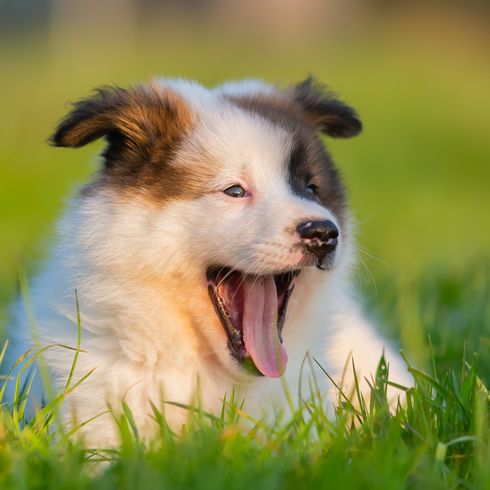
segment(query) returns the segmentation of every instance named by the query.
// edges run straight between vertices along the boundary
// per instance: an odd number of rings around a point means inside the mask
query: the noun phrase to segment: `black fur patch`
[[[297,131],[294,136],[293,147],[289,157],[288,166],[289,181],[292,189],[296,194],[304,198],[315,200],[335,214],[341,222],[344,221],[347,202],[345,191],[338,171],[322,144],[317,138],[303,131]]]
[[[337,137],[346,138],[354,136],[360,133],[362,129],[362,124],[355,110],[341,101],[331,92],[325,87],[316,82],[310,77],[294,86],[292,94],[294,100],[302,109],[306,115],[321,132],[332,137]]]
[[[287,165],[290,185],[294,192],[301,197],[315,200],[336,214],[340,221],[344,220],[346,208],[346,193],[339,174],[332,160],[316,133],[321,132],[333,137],[348,137],[356,135],[361,131],[362,125],[355,111],[337,99],[329,92],[309,78],[290,89],[276,94],[256,94],[227,97],[234,103],[243,109],[261,116],[282,127],[292,134],[294,144]]]

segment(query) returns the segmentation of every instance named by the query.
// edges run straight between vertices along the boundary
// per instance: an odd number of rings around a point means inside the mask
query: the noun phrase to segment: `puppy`
[[[193,405],[198,402],[205,410],[217,413],[232,390],[245,400],[245,410],[260,417],[285,403],[280,377],[295,394],[301,378],[315,375],[325,394],[325,407],[337,401],[332,382],[303,360],[308,353],[349,393],[353,384],[352,369],[343,370],[353,356],[361,385],[366,390],[383,352],[390,365],[390,379],[405,386],[411,383],[404,365],[364,319],[350,289],[349,278],[355,255],[350,217],[341,178],[321,140],[321,135],[340,138],[353,137],[361,131],[361,123],[355,111],[310,79],[283,90],[253,79],[225,84],[211,90],[187,80],[161,79],[132,88],[100,88],[93,97],[77,102],[51,138],[55,146],[77,148],[103,137],[106,142],[98,172],[71,202],[60,223],[58,245],[29,287],[35,326],[32,330],[21,302],[15,306],[10,357],[12,361],[32,347],[50,346],[42,355],[56,390],[91,374],[67,396],[62,410],[67,420],[91,421],[81,429],[87,443],[93,446],[117,445],[118,438],[110,408],[117,413],[123,400],[129,405],[142,437],[151,437],[154,429],[151,403],[163,410],[170,426],[177,431],[186,420],[187,411],[167,401]],[[77,347],[77,312],[80,316],[81,346],[74,375],[70,378],[74,352],[62,346]],[[31,396],[39,404],[47,395],[36,377]]]

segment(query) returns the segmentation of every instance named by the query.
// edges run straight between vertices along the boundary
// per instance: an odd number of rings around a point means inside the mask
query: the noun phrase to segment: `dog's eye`
[[[235,198],[239,198],[244,197],[247,195],[247,191],[242,187],[239,185],[233,185],[223,191],[225,194],[231,197]]]
[[[306,186],[305,190],[306,194],[313,196],[315,196],[317,192],[318,187],[314,184],[310,184]]]

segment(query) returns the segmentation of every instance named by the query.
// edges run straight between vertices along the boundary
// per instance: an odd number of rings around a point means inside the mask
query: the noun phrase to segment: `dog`
[[[367,393],[382,353],[389,363],[390,380],[408,387],[411,382],[404,363],[365,318],[351,286],[351,271],[355,262],[353,227],[342,179],[320,137],[350,138],[363,129],[357,112],[310,78],[282,89],[256,80],[229,82],[211,89],[184,79],[158,79],[130,88],[102,87],[93,96],[77,102],[50,139],[54,146],[77,148],[103,137],[106,142],[98,172],[70,203],[58,226],[59,243],[29,286],[30,308],[36,328],[29,328],[29,317],[20,299],[14,307],[9,355],[12,362],[32,347],[45,349],[42,356],[55,391],[86,378],[66,394],[62,413],[68,423],[89,421],[79,432],[89,445],[99,447],[118,445],[118,434],[113,417],[125,401],[130,408],[142,438],[150,438],[155,430],[151,404],[161,407],[171,428],[177,431],[186,422],[187,410],[178,406],[199,403],[204,410],[217,414],[230,394],[244,398],[244,409],[259,417],[285,404],[284,381],[294,394],[303,376],[317,376],[327,407],[337,403],[334,385],[304,357],[314,358],[347,393],[355,382],[349,362],[353,359],[361,387]],[[48,397],[37,375],[30,396],[39,405]],[[72,367],[79,334],[80,342],[74,373]]]

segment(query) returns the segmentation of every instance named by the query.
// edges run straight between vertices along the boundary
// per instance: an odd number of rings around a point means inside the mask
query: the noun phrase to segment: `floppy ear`
[[[53,145],[61,147],[80,147],[102,137],[106,138],[109,144],[105,153],[106,157],[123,151],[146,157],[150,147],[157,145],[162,149],[173,142],[176,136],[186,129],[191,121],[190,113],[185,103],[177,94],[154,84],[127,89],[115,87],[103,87],[96,90],[94,96],[75,103],[72,110],[60,123],[50,140]]]
[[[53,145],[60,147],[81,147],[103,136],[111,136],[119,132],[124,132],[123,122],[121,118],[130,98],[129,91],[116,87],[102,87],[95,90],[95,95],[89,98],[81,100],[73,104],[73,108],[58,125],[56,132],[52,135],[50,140]]]
[[[299,104],[306,115],[321,132],[332,137],[337,137],[346,138],[354,136],[361,132],[362,128],[362,124],[355,110],[339,100],[323,86],[315,82],[313,78],[311,77],[297,84],[293,89],[293,97],[296,103]]]

